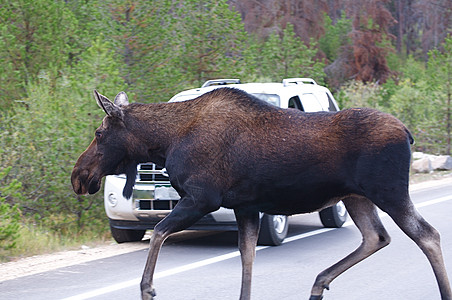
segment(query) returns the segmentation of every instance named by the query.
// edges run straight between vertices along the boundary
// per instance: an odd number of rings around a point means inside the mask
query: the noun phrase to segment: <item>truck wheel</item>
[[[113,237],[117,243],[132,242],[141,241],[144,235],[146,230],[139,230],[119,229],[111,226],[110,225],[111,233]]]
[[[277,246],[282,244],[287,235],[288,231],[288,217],[284,215],[270,215],[264,214],[261,220],[261,224],[260,231],[258,239],[258,244],[261,245]]]
[[[331,228],[340,228],[345,222],[347,218],[347,212],[345,206],[342,202],[338,202],[338,203],[319,212],[321,221],[324,227]]]

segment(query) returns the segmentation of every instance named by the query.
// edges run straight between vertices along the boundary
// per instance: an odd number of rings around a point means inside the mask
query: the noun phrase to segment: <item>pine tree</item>
[[[201,0],[178,1],[177,20],[175,31],[177,37],[179,50],[177,54],[178,66],[182,73],[182,79],[185,84],[193,87],[201,85],[205,80],[214,78],[237,77],[242,73],[243,66],[242,59],[242,54],[245,48],[246,35],[239,15],[236,11],[231,10],[226,0],[222,0],[214,2]]]
[[[4,110],[17,100],[26,95],[26,86],[32,80],[37,78],[42,70],[46,70],[51,79],[53,85],[60,75],[59,71],[80,51],[79,38],[76,37],[78,22],[73,14],[62,1],[44,0],[19,0],[15,1],[4,1],[0,6],[0,57],[3,57],[0,61],[0,79],[2,83],[0,98],[0,105]]]
[[[439,98],[444,100],[440,102],[442,116],[444,115],[446,147],[446,154],[451,155],[451,129],[452,125],[451,114],[452,105],[451,101],[452,95],[452,36],[450,35],[444,40],[442,52],[438,49],[431,50],[429,53],[429,61],[428,66],[430,71],[431,83],[436,84],[437,88],[435,95]]]
[[[283,31],[281,35],[273,33],[264,44],[262,48],[261,54],[258,58],[260,62],[259,73],[261,77],[272,79],[274,81],[280,81],[284,78],[293,77],[311,77],[320,83],[324,81],[323,63],[315,59],[317,51],[315,43],[311,39],[311,44],[307,46],[295,35],[293,25],[289,23]]]

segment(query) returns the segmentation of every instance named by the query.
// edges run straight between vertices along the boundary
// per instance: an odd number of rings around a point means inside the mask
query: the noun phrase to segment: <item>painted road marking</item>
[[[240,251],[235,251],[229,253],[192,263],[178,267],[155,273],[154,279],[162,278],[210,265],[240,256]],[[140,277],[108,286],[70,297],[61,300],[79,300],[88,299],[130,287],[139,285],[142,278]],[[331,231],[337,228],[322,228],[313,231],[286,238],[283,243],[283,244],[299,240]],[[450,195],[415,204],[416,208],[420,208],[452,200],[452,195]],[[255,248],[258,251],[269,248],[271,246],[259,246]],[[347,227],[355,224],[351,221],[347,221],[342,227]],[[380,211],[379,216],[383,218],[389,216],[385,213]]]

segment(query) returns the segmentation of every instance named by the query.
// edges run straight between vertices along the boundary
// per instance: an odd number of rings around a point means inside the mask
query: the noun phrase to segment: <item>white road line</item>
[[[155,273],[154,278],[162,278],[198,268],[223,261],[240,256],[240,251],[235,251],[223,255],[217,256],[171,269]],[[134,286],[138,286],[140,284],[141,278],[136,278],[131,280],[118,283],[108,286],[70,297],[61,300],[78,300],[89,299],[98,296]],[[337,229],[335,228],[322,228],[313,231],[286,238],[283,243],[287,243],[325,233]],[[415,204],[416,208],[420,208],[452,200],[452,195],[450,195]],[[258,251],[269,248],[271,246],[259,246],[255,248]],[[347,227],[355,224],[351,221],[347,221],[342,227]],[[378,216],[383,217],[387,216],[387,213],[381,212]]]
[[[416,208],[421,208],[427,206],[436,204],[447,201],[452,200],[452,195],[447,195],[449,196],[446,196],[434,199],[420,203],[416,204]]]

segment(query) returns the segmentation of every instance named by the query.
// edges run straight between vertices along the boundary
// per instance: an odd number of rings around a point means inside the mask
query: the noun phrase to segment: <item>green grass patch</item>
[[[46,230],[38,226],[28,225],[22,225],[18,232],[14,247],[7,249],[0,249],[0,262],[5,262],[15,260],[20,258],[49,253],[66,250],[80,249],[81,245],[85,245],[92,247],[112,242],[113,240],[109,231],[105,228],[97,230],[84,230],[78,233],[69,231],[63,234],[56,232]]]

